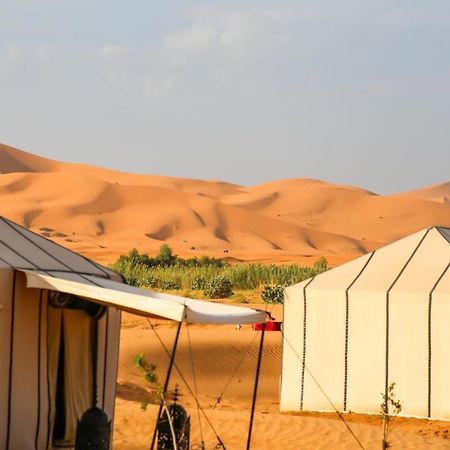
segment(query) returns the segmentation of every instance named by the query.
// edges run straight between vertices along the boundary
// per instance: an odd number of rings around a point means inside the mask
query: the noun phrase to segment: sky
[[[248,186],[282,178],[316,178],[337,183],[357,185],[384,194],[414,189],[450,179],[450,2],[446,0],[257,0],[223,1],[79,0],[0,0],[0,142],[56,160],[87,163],[132,172],[207,179],[220,179]]]

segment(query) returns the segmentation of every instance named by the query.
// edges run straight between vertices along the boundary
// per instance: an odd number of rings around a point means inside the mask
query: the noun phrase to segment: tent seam
[[[389,376],[389,336],[390,302],[390,292],[400,278],[415,255],[431,229],[427,229],[417,245],[396,277],[392,283],[389,287],[386,292],[386,321],[385,344],[386,342],[385,351],[385,392],[384,394],[387,399],[388,394]],[[387,409],[387,402],[385,402]]]
[[[306,283],[303,289],[304,304],[303,313],[303,346],[302,359],[301,380],[300,403],[300,410],[303,410],[304,392],[305,371],[306,363],[306,338],[307,316],[307,306],[306,289],[316,277],[312,277],[310,281]]]
[[[42,315],[42,299],[43,291],[41,288],[39,291],[39,312],[38,333],[38,337],[37,368],[38,379],[37,384],[38,388],[37,393],[37,416],[36,425],[35,442],[35,446],[36,450],[38,450],[39,437],[40,427],[41,403],[41,337]]]
[[[6,450],[9,450],[10,439],[11,417],[12,395],[12,386],[13,364],[14,336],[15,310],[16,284],[17,272],[14,270],[13,279],[12,293],[11,310],[11,322],[10,345],[10,353],[9,376],[9,381],[8,404],[8,421],[6,441]]]
[[[432,386],[432,382],[431,378],[432,374],[432,297],[435,290],[442,279],[450,267],[450,261],[445,269],[436,282],[432,288],[429,294],[428,313],[428,402],[427,409],[428,417],[431,418],[431,404]]]
[[[346,297],[346,301],[345,330],[345,340],[344,363],[344,393],[343,408],[345,412],[347,409],[347,404],[348,382],[348,348],[349,326],[349,291],[356,282],[360,277],[368,265],[375,253],[375,251],[373,251],[359,273],[347,288],[345,292]]]

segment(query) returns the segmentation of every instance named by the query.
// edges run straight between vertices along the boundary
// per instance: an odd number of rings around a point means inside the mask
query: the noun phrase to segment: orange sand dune
[[[334,264],[355,257],[424,227],[434,224],[450,226],[450,204],[428,200],[448,196],[450,182],[412,193],[381,197],[364,189],[308,179],[291,179],[275,181],[258,186],[246,187],[219,181],[132,174],[80,164],[63,163],[50,160],[0,144],[0,213],[66,246],[105,263],[134,247],[153,254],[166,241],[179,254],[184,256],[206,254],[243,260],[313,262],[323,255]]]
[[[398,194],[400,196],[405,196],[413,198],[417,198],[446,204],[450,204],[450,182],[443,182],[421,189],[416,190],[409,192]]]

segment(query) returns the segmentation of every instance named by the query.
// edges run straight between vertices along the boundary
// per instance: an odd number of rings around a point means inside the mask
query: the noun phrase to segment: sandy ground
[[[446,182],[411,192],[387,196],[381,196],[358,187],[338,185],[312,179],[291,179],[274,181],[256,186],[242,186],[220,181],[131,174],[90,166],[53,161],[0,144],[0,214],[5,216],[55,241],[102,263],[109,263],[135,246],[142,252],[155,253],[165,241],[181,256],[205,255],[230,258],[234,260],[312,263],[324,255],[334,266],[431,225],[450,226],[450,183]]]
[[[260,334],[245,326],[238,330],[233,326],[207,326],[191,325],[182,329],[175,363],[187,382],[189,389],[175,368],[170,387],[170,392],[178,385],[181,396],[179,401],[191,415],[191,445],[199,450],[203,435],[206,450],[216,448],[218,435],[228,449],[244,449],[246,445],[255,368]],[[252,449],[315,449],[344,450],[361,448],[342,422],[335,413],[282,414],[278,412],[278,400],[281,358],[281,336],[279,332],[266,333],[265,346],[252,441]],[[149,361],[157,366],[156,371],[162,381],[168,362],[168,358],[154,331],[146,320],[125,314],[122,327],[118,393],[115,422],[114,448],[120,450],[147,449],[153,432],[157,408],[154,404],[145,412],[140,409],[140,402],[151,398],[148,385],[133,364],[133,356],[143,352]],[[390,441],[392,449],[450,449],[450,422],[398,418],[393,422]],[[381,449],[381,419],[376,416],[346,414],[345,419],[364,449]],[[154,320],[150,322],[165,345],[171,349],[177,326],[167,322]],[[208,424],[204,415],[199,422],[197,406],[189,390],[197,393],[197,398],[212,426]],[[275,316],[281,317],[281,310],[278,306],[274,311]]]

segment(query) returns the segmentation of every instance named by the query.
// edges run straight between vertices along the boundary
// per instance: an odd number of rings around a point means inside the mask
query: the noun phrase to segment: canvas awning
[[[95,276],[75,273],[47,272],[24,270],[19,270],[27,275],[27,287],[51,290],[67,293],[90,299],[95,302],[110,306],[135,314],[146,316],[153,316],[192,323],[241,324],[264,322],[267,316],[265,312],[249,308],[220,304],[199,300],[185,298],[146,290],[134,287],[104,278]]]

